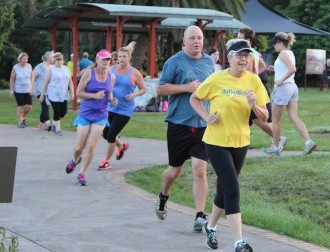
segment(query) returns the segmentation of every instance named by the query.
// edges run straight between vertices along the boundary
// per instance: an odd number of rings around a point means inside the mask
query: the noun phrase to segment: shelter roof
[[[227,30],[233,32],[238,32],[239,28],[249,27],[249,26],[238,20],[234,18],[231,20],[213,20],[213,22],[206,24],[205,20],[202,24],[205,24],[204,29],[207,30],[218,30],[216,29]],[[171,29],[176,28],[180,28],[184,29],[186,27],[195,23],[197,19],[187,18],[167,18],[162,21],[161,20],[161,25],[160,25],[162,29],[168,28]]]
[[[191,18],[208,20],[209,19],[232,20],[232,15],[222,12],[214,10],[208,9],[200,9],[197,13],[195,8],[189,8],[167,7],[150,6],[128,5],[102,4],[90,3],[85,4],[79,4],[79,6],[91,6],[103,9],[109,12],[109,16],[119,16],[117,15],[125,16],[129,16],[133,18],[141,17],[146,18],[152,18],[159,17],[157,18],[178,17]]]
[[[146,32],[145,23],[151,20],[157,19],[157,30],[167,29],[184,28],[198,20],[204,20],[204,24],[208,21],[213,22],[205,27],[205,29],[222,30],[236,30],[245,25],[238,20],[234,19],[232,15],[219,11],[207,9],[202,9],[186,8],[166,7],[127,5],[88,3],[82,3],[73,5],[61,6],[47,9],[39,12],[23,24],[23,28],[30,29],[47,30],[55,25],[57,30],[70,30],[71,28],[66,21],[78,15],[78,26],[80,31],[105,31],[109,27],[116,28],[117,17],[120,16],[128,18],[123,27],[124,31]]]
[[[280,31],[285,32],[291,32],[296,34],[313,35],[322,35],[329,36],[330,34],[329,32],[323,31],[306,25],[295,20],[285,16],[278,12],[272,9],[268,6],[258,0],[249,0],[245,2],[245,12],[240,13],[242,22],[250,26],[256,33],[263,34],[271,34],[276,33]]]

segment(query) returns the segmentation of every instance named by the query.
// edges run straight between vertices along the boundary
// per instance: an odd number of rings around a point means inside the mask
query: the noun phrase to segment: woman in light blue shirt
[[[31,111],[32,107],[32,97],[29,93],[30,89],[32,72],[32,68],[28,61],[29,56],[26,52],[21,52],[17,59],[18,63],[14,66],[11,72],[10,81],[10,96],[11,100],[15,95],[17,106],[18,128],[23,128],[27,127],[26,116]]]
[[[32,75],[32,80],[30,94],[35,96],[39,99],[42,89],[45,76],[47,72],[50,68],[54,61],[54,52],[52,51],[47,51],[42,57],[43,62],[38,64],[34,69]],[[47,103],[45,98],[41,105],[40,119],[39,128],[41,130],[46,130],[50,131],[51,121],[50,123],[49,110],[49,103],[48,101]]]

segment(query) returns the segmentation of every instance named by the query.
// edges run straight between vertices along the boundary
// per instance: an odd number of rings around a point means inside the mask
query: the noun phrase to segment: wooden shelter
[[[148,74],[152,77],[156,77],[156,32],[160,31],[164,32],[175,29],[183,29],[192,24],[198,25],[201,29],[226,30],[237,31],[240,27],[248,27],[238,20],[234,19],[232,15],[219,11],[207,9],[181,8],[129,5],[101,4],[93,3],[83,3],[79,4],[56,7],[44,10],[38,13],[26,22],[22,27],[28,29],[47,30],[51,33],[52,39],[52,48],[56,51],[56,30],[67,30],[72,31],[73,43],[72,47],[74,56],[73,61],[73,79],[75,90],[77,86],[78,40],[78,33],[82,31],[89,32],[106,32],[106,43],[105,48],[110,51],[113,33],[115,33],[116,49],[119,49],[122,45],[123,33],[146,33],[149,35],[148,58]],[[73,109],[76,109],[76,98],[73,102]]]

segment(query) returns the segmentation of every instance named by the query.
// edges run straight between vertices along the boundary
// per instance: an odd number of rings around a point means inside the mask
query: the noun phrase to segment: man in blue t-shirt
[[[163,96],[169,96],[168,103],[168,112],[165,120],[168,124],[167,135],[169,166],[163,175],[163,185],[156,204],[156,213],[159,219],[164,220],[167,215],[166,203],[169,196],[170,190],[176,179],[182,171],[185,161],[191,158],[193,174],[193,194],[195,202],[196,216],[193,230],[197,232],[201,232],[203,226],[207,220],[204,212],[207,196],[208,186],[206,173],[207,169],[207,157],[204,144],[202,138],[206,127],[206,123],[194,110],[191,106],[189,100],[191,95],[197,88],[209,75],[213,73],[213,61],[210,56],[202,52],[204,36],[202,30],[197,26],[192,25],[185,29],[183,40],[183,50],[174,55],[165,62],[157,90],[158,95]],[[203,104],[208,108],[208,103]]]
[[[78,74],[78,79],[79,81],[81,77],[84,69],[85,69],[93,64],[93,61],[92,61],[88,59],[89,55],[87,52],[83,52],[82,57],[82,58],[78,63],[78,70],[79,76]]]

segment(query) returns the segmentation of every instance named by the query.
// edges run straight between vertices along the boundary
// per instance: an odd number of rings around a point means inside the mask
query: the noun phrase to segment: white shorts
[[[284,83],[284,84],[276,86],[271,95],[271,101],[275,104],[284,106],[291,102],[297,102],[298,100],[298,88],[296,84],[294,83]]]

